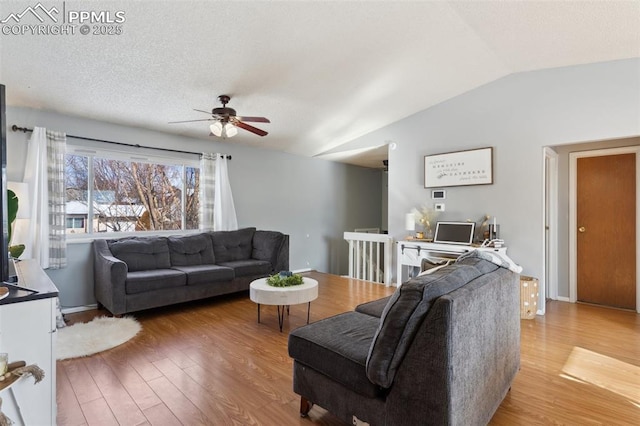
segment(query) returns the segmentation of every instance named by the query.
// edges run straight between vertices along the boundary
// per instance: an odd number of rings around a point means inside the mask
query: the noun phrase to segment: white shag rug
[[[142,328],[140,324],[132,317],[125,317],[119,318],[102,316],[94,318],[92,321],[85,323],[79,323],[58,329],[57,344],[57,360],[62,360],[72,358],[87,356],[118,346],[128,341],[140,332]]]

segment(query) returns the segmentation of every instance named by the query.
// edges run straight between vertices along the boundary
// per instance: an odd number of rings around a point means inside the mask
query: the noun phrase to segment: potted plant
[[[432,240],[434,231],[433,227],[435,219],[439,213],[431,208],[424,205],[420,209],[416,208],[412,209],[412,213],[414,214],[415,222],[421,225],[423,228],[422,236],[417,238],[422,239]]]
[[[8,249],[11,257],[16,259],[20,257],[25,249],[25,244],[11,245],[13,225],[17,216],[19,205],[19,201],[16,195],[13,190],[8,189],[7,192],[8,196],[7,199],[8,229],[8,243],[9,245]]]

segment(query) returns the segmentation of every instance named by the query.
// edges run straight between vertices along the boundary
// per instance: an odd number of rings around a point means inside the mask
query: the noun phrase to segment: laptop
[[[436,243],[454,244],[465,245],[471,245],[473,241],[475,229],[475,222],[437,222],[433,242]]]

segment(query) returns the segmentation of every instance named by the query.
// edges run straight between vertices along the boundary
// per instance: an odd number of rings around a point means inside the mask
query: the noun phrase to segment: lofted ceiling
[[[226,93],[232,97],[229,105],[241,115],[269,117],[271,124],[254,123],[270,133],[262,138],[241,130],[236,137],[224,141],[379,168],[387,154],[386,141],[367,148],[350,149],[349,141],[510,73],[621,59],[640,57],[640,1],[353,1],[88,1],[41,1],[45,8],[56,6],[60,16],[71,11],[104,11],[126,17],[119,35],[82,35],[77,27],[72,35],[17,35],[0,33],[0,83],[7,85],[8,105],[29,107],[209,140],[208,122],[167,124],[171,121],[208,118],[194,109],[208,110],[220,106],[216,96]],[[1,1],[0,20],[7,20],[4,26],[16,24],[13,15],[40,4],[36,1]],[[19,24],[40,24],[33,15],[23,14]]]

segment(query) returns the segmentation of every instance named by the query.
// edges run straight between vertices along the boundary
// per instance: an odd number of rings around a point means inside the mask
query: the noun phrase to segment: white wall
[[[454,220],[478,219],[484,214],[496,216],[501,228],[501,237],[506,240],[509,255],[524,267],[524,274],[543,278],[543,225],[542,196],[544,180],[542,172],[544,146],[548,146],[635,136],[640,135],[640,59],[617,61],[515,74],[503,78],[409,117],[359,139],[349,145],[349,149],[389,141],[395,142],[398,148],[389,151],[389,233],[398,239],[404,236],[404,216],[412,207],[431,202],[430,190],[423,187],[423,155],[494,146],[494,185],[447,188],[446,210],[440,218]],[[568,263],[568,252],[559,253],[559,264]],[[562,283],[560,296],[568,295],[568,283]]]
[[[381,185],[382,192],[381,196],[382,198],[381,203],[382,201],[382,209],[381,230],[384,231],[388,231],[388,192],[389,194],[388,187],[388,173],[384,170],[381,177],[382,181]]]
[[[381,227],[381,171],[263,149],[243,147],[230,142],[223,143],[212,139],[201,140],[26,108],[8,107],[7,112],[7,124],[31,128],[38,126],[65,132],[68,134],[134,144],[199,152],[220,152],[233,155],[229,166],[230,179],[240,227],[254,226],[260,229],[278,230],[290,235],[290,269],[295,270],[308,268],[338,274],[347,274],[347,245],[342,238],[343,232],[358,227]],[[59,289],[63,308],[94,304],[92,258],[89,244],[70,244],[68,248],[69,266],[65,269],[47,272]],[[7,130],[8,180],[22,180],[29,135]]]

